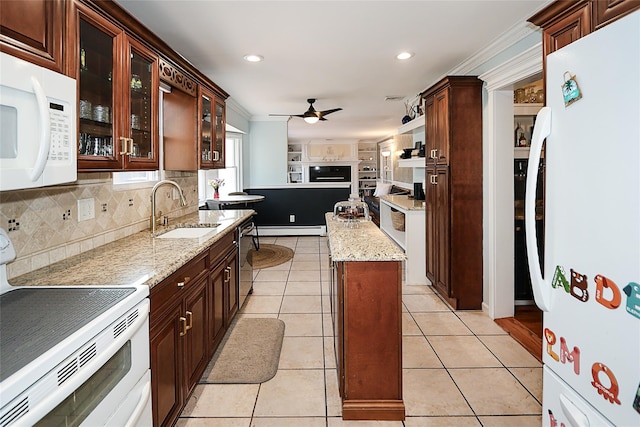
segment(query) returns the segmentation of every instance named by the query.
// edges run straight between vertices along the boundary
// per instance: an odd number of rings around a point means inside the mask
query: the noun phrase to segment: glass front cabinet
[[[200,169],[225,168],[224,154],[225,134],[225,105],[224,101],[218,99],[214,93],[205,87],[200,86],[200,146],[199,155]]]
[[[79,170],[153,170],[158,168],[158,101],[159,91],[158,58],[153,52],[127,35],[123,30],[79,3],[77,16],[78,28],[78,110],[79,114],[78,163]]]

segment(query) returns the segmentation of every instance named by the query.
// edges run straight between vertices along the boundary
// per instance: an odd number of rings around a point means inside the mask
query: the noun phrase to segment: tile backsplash
[[[0,226],[6,230],[15,247],[17,255],[15,260],[7,265],[7,274],[9,279],[139,232],[150,228],[151,201],[151,187],[122,189],[114,187],[111,173],[79,173],[77,182],[71,184],[25,190],[0,192]],[[182,187],[187,203],[187,207],[181,207],[178,200],[173,199],[173,186],[159,187],[156,194],[156,211],[173,218],[194,212],[198,209],[198,181],[196,172],[166,172],[166,178],[176,181]],[[79,222],[78,200],[93,199],[94,218]]]

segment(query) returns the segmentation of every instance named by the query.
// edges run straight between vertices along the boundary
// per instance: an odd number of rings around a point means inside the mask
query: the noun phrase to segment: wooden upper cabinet
[[[544,44],[547,54],[557,50],[583,37],[591,32],[591,10],[588,3],[585,2],[558,21],[544,29]]]
[[[640,8],[640,0],[587,0],[571,1],[561,0],[552,3],[528,20],[543,29],[543,52],[545,56],[561,48],[631,12]]]
[[[594,17],[593,21],[594,25],[594,29],[598,29],[631,12],[640,9],[640,0],[599,0],[594,2],[593,3],[593,13]]]
[[[445,88],[425,98],[425,117],[426,141],[425,150],[426,164],[430,165],[435,164],[448,164],[449,152],[448,124],[449,116],[449,93],[448,88]]]
[[[25,60],[61,73],[65,73],[63,50],[64,24],[65,20],[65,0],[1,0],[0,5],[0,51],[7,53]]]
[[[76,3],[75,23],[76,35],[73,55],[78,88],[78,121],[79,136],[78,169],[84,171],[153,170],[158,169],[158,98],[159,88],[157,55],[145,46],[127,35],[124,30],[83,4]]]
[[[219,97],[210,89],[200,85],[199,96],[199,114],[198,118],[199,124],[199,169],[212,169],[225,167],[225,141],[226,137],[225,130],[226,116],[225,105],[225,101]]]
[[[201,85],[199,92],[199,113],[198,117],[199,127],[199,146],[198,150],[200,169],[210,169],[214,168],[214,148],[213,144],[214,138],[214,124],[215,126],[214,112],[215,94]]]
[[[217,96],[216,95],[214,105],[214,145],[213,149],[215,154],[213,158],[214,166],[216,168],[225,168],[225,152],[226,130],[225,128],[226,124],[226,114],[225,101]]]

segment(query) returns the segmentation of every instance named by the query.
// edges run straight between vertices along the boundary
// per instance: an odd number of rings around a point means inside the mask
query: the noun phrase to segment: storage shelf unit
[[[288,183],[300,183],[304,182],[304,173],[302,163],[302,144],[288,144],[287,161],[287,177]]]
[[[424,236],[426,232],[425,208],[415,208],[415,204],[421,204],[424,202],[411,200],[406,196],[382,196],[380,200],[380,229],[385,233],[403,249],[407,256],[405,267],[405,278],[406,284],[413,285],[426,285],[427,281],[424,264],[426,249],[426,240],[414,236]],[[404,214],[405,224],[404,230],[399,230],[393,225],[392,214],[392,210]]]
[[[358,144],[358,158],[359,162],[358,167],[358,192],[361,197],[372,194],[375,189],[377,178],[377,156],[376,143],[370,143],[362,142]]]

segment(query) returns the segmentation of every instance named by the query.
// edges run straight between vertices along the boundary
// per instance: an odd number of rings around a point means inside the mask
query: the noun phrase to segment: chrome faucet
[[[151,228],[152,234],[155,234],[156,222],[156,202],[155,204],[156,196],[156,192],[159,187],[165,184],[169,184],[172,185],[178,189],[180,196],[180,206],[186,206],[187,204],[186,200],[184,196],[183,191],[179,185],[175,181],[167,180],[161,180],[155,184],[151,191]]]

